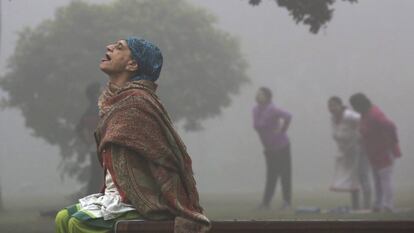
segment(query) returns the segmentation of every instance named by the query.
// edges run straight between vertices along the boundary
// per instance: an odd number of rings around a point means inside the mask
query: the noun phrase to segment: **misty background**
[[[394,121],[398,127],[403,157],[396,162],[395,170],[396,200],[400,190],[413,188],[413,159],[414,144],[410,142],[414,135],[412,102],[414,95],[413,89],[414,33],[411,25],[414,2],[410,0],[366,0],[353,4],[339,1],[334,7],[335,11],[332,21],[317,34],[311,34],[304,25],[296,25],[285,9],[280,8],[272,1],[264,1],[260,6],[252,7],[246,1],[234,0],[187,0],[195,5],[208,9],[218,20],[216,26],[234,36],[239,40],[243,54],[249,65],[247,73],[251,82],[243,86],[239,94],[233,96],[231,106],[225,109],[221,116],[203,121],[203,131],[185,132],[178,121],[177,126],[192,158],[198,188],[202,195],[209,193],[262,193],[264,186],[265,166],[261,143],[252,127],[251,109],[254,105],[254,95],[259,86],[268,86],[273,90],[276,104],[292,113],[293,119],[288,133],[292,142],[293,182],[293,193],[314,189],[327,190],[321,195],[337,195],[328,191],[333,171],[335,146],[330,134],[330,123],[325,101],[332,95],[340,95],[346,102],[351,94],[362,91]],[[80,186],[73,180],[60,178],[59,164],[61,160],[59,149],[49,145],[42,139],[31,136],[31,130],[26,128],[19,109],[3,109],[0,115],[0,179],[5,204],[9,198],[18,196],[54,194],[63,195],[74,192]],[[15,0],[2,2],[2,16],[3,26],[0,63],[1,75],[5,73],[7,60],[14,50],[19,31],[26,27],[34,27],[46,19],[53,18],[57,7],[69,4],[69,0]],[[161,87],[164,79],[168,79],[168,74],[163,73],[159,83]],[[90,2],[100,3],[109,2],[95,0]],[[6,96],[5,92],[0,92],[0,96]],[[102,80],[107,78],[102,73]]]

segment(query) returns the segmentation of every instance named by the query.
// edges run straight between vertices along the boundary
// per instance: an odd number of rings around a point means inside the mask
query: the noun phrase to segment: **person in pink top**
[[[256,98],[257,105],[253,108],[253,125],[258,134],[263,145],[266,162],[266,180],[265,189],[262,202],[259,206],[259,209],[270,209],[271,201],[273,197],[278,179],[280,178],[281,182],[283,199],[282,210],[290,209],[291,205],[291,160],[290,141],[287,132],[291,121],[292,115],[288,112],[276,106],[272,101],[272,93],[270,89],[266,87],[262,87],[257,91]]]
[[[373,210],[376,212],[382,211],[389,212],[393,212],[393,198],[392,175],[395,159],[401,157],[396,126],[377,106],[373,105],[369,99],[362,93],[358,93],[350,96],[350,102],[355,111],[361,114],[360,132],[362,137],[362,143],[372,167],[376,196]]]

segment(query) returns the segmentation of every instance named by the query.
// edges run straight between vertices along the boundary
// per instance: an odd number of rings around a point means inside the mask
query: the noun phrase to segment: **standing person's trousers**
[[[363,200],[362,207],[365,209],[370,209],[371,207],[371,184],[370,179],[371,167],[367,158],[366,154],[362,153],[360,155],[358,169],[358,177],[360,185],[360,189],[362,192]],[[359,207],[359,202],[358,205]]]
[[[263,206],[269,206],[274,194],[278,179],[281,178],[282,192],[282,196],[285,203],[290,205],[291,203],[291,156],[290,145],[288,145],[276,151],[265,151],[266,165],[267,169],[266,174],[266,182],[264,194],[262,202]]]
[[[393,165],[389,166],[381,169],[373,168],[373,174],[375,190],[376,193],[375,198],[374,208],[379,210],[383,210],[383,209],[387,210],[392,211],[394,207],[393,204],[393,192],[392,179]]]

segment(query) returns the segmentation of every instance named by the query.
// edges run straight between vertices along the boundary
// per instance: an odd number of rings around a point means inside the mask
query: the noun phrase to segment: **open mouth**
[[[111,57],[106,53],[104,58],[101,59],[101,62],[110,61],[111,59]]]

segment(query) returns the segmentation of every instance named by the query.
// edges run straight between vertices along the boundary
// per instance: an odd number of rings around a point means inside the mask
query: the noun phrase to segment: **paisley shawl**
[[[110,84],[99,99],[100,119],[97,130],[95,134],[98,148],[98,156],[104,151],[110,149],[112,156],[112,164],[118,184],[125,193],[127,198],[136,208],[143,217],[149,220],[158,220],[175,219],[175,232],[206,232],[210,227],[210,221],[202,214],[203,210],[199,203],[199,197],[193,175],[191,160],[186,151],[186,147],[176,132],[168,115],[155,93],[157,85],[151,81],[140,80],[127,83],[124,87],[120,88]]]

